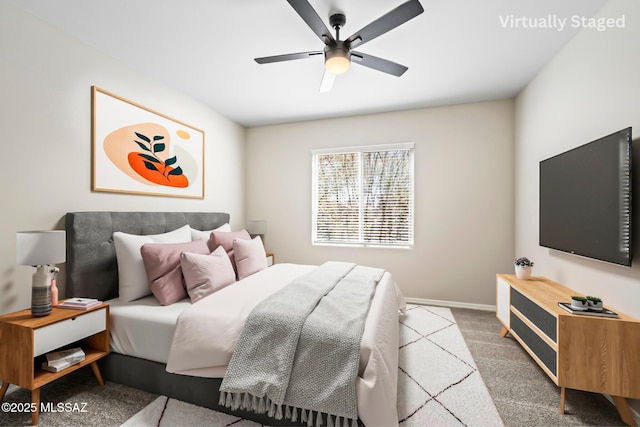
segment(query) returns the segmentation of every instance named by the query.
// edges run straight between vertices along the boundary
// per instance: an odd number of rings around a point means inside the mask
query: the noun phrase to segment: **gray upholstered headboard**
[[[66,295],[98,298],[102,300],[107,300],[118,296],[118,274],[116,256],[112,235],[115,230],[137,235],[158,234],[174,230],[187,224],[198,230],[210,230],[229,222],[229,213],[131,212],[101,212],[79,212],[67,213],[65,218],[66,230]]]

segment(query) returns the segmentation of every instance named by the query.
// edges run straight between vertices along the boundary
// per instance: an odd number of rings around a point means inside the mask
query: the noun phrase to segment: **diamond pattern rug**
[[[399,425],[404,426],[503,426],[502,422],[450,310],[446,308],[426,306],[409,305],[407,315],[400,318],[400,334],[398,398]]]
[[[406,316],[400,317],[400,332],[398,398],[399,425],[403,427],[444,426],[504,426],[498,414],[449,308],[413,305],[409,304]],[[144,426],[168,426],[191,425],[219,427],[223,426],[246,427],[260,425],[254,422],[161,396],[122,425],[127,427]]]

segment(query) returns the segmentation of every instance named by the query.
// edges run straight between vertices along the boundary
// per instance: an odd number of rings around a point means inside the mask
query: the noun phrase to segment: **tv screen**
[[[539,244],[545,247],[621,265],[630,266],[632,258],[631,240],[631,128],[627,128],[571,150],[540,162],[540,215]]]

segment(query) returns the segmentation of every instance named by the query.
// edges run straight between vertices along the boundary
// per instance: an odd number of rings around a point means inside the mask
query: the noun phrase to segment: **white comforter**
[[[166,370],[173,373],[205,377],[223,377],[237,341],[248,315],[258,303],[296,278],[312,270],[315,266],[291,264],[278,264],[242,280],[197,302],[183,312],[178,319]],[[406,302],[388,271],[378,285],[371,306],[361,343],[359,376],[357,382],[358,409],[361,420],[368,426],[388,426],[397,424],[398,326],[398,310],[404,310]]]

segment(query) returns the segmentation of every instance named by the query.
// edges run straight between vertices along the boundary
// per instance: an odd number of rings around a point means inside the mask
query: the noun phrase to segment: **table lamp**
[[[54,265],[65,262],[66,258],[66,236],[65,231],[55,230],[53,231],[22,231],[16,233],[16,263],[20,265],[27,265],[34,266],[36,270],[32,277],[32,289],[31,310],[34,317],[46,316],[51,313],[52,306],[51,299],[51,282],[58,270]]]
[[[247,225],[247,232],[252,236],[260,235],[261,237],[266,234],[267,230],[267,221],[265,220],[252,220],[254,221],[249,221]]]

